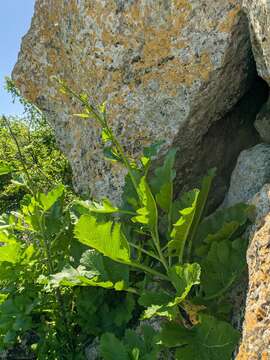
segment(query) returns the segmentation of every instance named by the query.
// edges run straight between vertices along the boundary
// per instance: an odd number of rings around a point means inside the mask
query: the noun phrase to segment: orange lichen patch
[[[173,3],[173,4],[175,8],[175,9],[182,10],[182,11],[187,9],[190,10],[192,9],[192,7],[189,1],[187,0],[174,0]]]
[[[254,277],[253,282],[260,283],[266,282],[269,279],[269,275],[268,274],[263,272],[264,271],[259,271]]]
[[[170,55],[171,49],[172,47],[170,35],[166,30],[152,28],[152,29],[147,32],[148,36],[147,36],[143,50],[144,65],[147,66],[157,65],[160,60],[165,57]]]
[[[195,62],[193,58],[188,64],[181,63],[180,59],[176,58],[173,59],[162,66],[162,71],[154,70],[150,72],[143,75],[141,80],[146,87],[150,80],[156,79],[158,75],[158,77],[161,90],[169,91],[171,95],[175,95],[177,87],[181,84],[184,85],[191,86],[194,80],[200,79],[206,82],[209,78],[209,74],[213,67],[209,54],[204,54],[200,55],[202,56]]]
[[[219,25],[218,30],[222,32],[229,32],[235,23],[238,15],[241,10],[241,6],[240,5],[236,5],[235,8],[230,11],[227,16],[225,20]]]
[[[252,331],[257,325],[257,318],[255,314],[250,312],[246,314],[245,325],[246,332],[247,331]]]
[[[259,359],[258,355],[255,354],[250,352],[246,352],[246,351],[242,344],[239,349],[239,352],[236,358],[236,360],[259,360]]]
[[[270,349],[269,352],[263,351],[261,358],[261,360],[270,360]]]

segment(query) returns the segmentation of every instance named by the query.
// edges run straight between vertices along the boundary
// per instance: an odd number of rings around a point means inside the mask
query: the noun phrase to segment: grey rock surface
[[[253,51],[256,63],[258,73],[270,86],[270,25],[269,27],[270,19],[270,2],[267,0],[243,0],[243,8],[248,17],[249,21],[250,33]]]
[[[270,184],[265,184],[262,188],[249,202],[256,206],[256,219],[255,223],[250,229],[250,244],[247,252],[248,274],[248,288],[241,343],[236,360],[266,360],[270,359],[270,266]]]
[[[260,135],[261,138],[263,142],[268,143],[270,143],[270,98],[264,106],[263,106],[256,119],[255,124],[254,124],[256,129]]]
[[[230,187],[223,204],[223,206],[228,207],[240,202],[248,202],[266,183],[270,182],[270,145],[264,144],[259,144],[251,148],[242,152],[239,157],[235,168],[232,174],[231,179]]]
[[[54,127],[61,147],[70,161],[74,175],[74,183],[77,190],[84,192],[91,190],[95,197],[109,196],[113,200],[119,200],[125,172],[119,165],[111,165],[104,160],[100,142],[100,131],[93,122],[80,121],[72,115],[81,110],[77,103],[57,92],[56,85],[50,80],[52,75],[60,75],[77,92],[87,92],[92,102],[99,103],[107,99],[109,120],[130,155],[138,157],[143,147],[159,139],[166,139],[165,149],[176,143],[180,146],[179,155],[189,148],[189,153],[199,151],[196,147],[213,123],[221,119],[238,101],[249,88],[253,75],[253,67],[247,20],[241,9],[241,0],[144,0],[119,2],[115,0],[69,0],[37,0],[31,28],[23,40],[18,60],[13,72],[13,78],[23,95],[40,107],[47,115]],[[190,159],[182,157],[182,163]]]

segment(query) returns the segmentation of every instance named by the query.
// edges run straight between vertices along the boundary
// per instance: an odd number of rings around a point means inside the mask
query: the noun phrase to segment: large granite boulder
[[[246,18],[241,9],[241,0],[91,0],[37,0],[30,30],[23,40],[19,58],[13,72],[13,79],[23,94],[45,111],[54,127],[61,147],[70,160],[73,169],[75,187],[81,191],[92,191],[97,198],[106,195],[119,200],[124,172],[118,165],[110,165],[104,161],[100,144],[98,127],[94,123],[79,120],[71,115],[80,109],[75,102],[59,94],[54,83],[50,80],[52,75],[60,75],[76,91],[86,91],[91,100],[97,103],[108,100],[110,121],[128,152],[137,157],[143,147],[158,139],[166,139],[166,149],[174,143],[180,147],[179,154],[180,161],[187,161],[185,150],[189,149],[189,154],[199,152],[196,147],[213,123],[221,119],[238,101],[249,87],[254,73]]]
[[[270,11],[270,2],[267,0],[243,0],[243,8],[247,15],[249,20],[249,24],[252,46],[257,68],[258,73],[270,86],[270,29],[269,25]]]
[[[270,2],[266,0],[243,0],[243,8],[247,15],[249,20],[249,24],[252,47],[258,73],[270,86],[270,28],[269,24],[270,14]],[[260,114],[258,114],[255,125],[258,132],[264,142],[270,143],[270,99],[263,108]]]
[[[250,230],[250,243],[247,255],[249,278],[245,313],[243,327],[241,344],[239,350],[236,360],[266,360],[270,359],[270,267],[270,184],[265,184],[262,188],[250,201],[256,208],[256,221]]]

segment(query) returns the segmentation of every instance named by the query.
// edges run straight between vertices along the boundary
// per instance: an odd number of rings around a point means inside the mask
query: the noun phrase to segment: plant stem
[[[14,133],[11,127],[8,119],[3,115],[2,117],[6,125],[13,140],[17,149],[19,157],[23,170],[23,171],[27,178],[29,183],[30,188],[32,195],[34,192],[34,187],[29,173],[25,164],[25,160],[23,155],[21,151],[21,149],[15,134]]]
[[[149,256],[161,262],[161,259],[157,256],[150,252],[144,249],[137,245],[130,242],[129,241],[129,245],[132,247],[133,247]]]
[[[129,265],[144,271],[144,272],[149,273],[155,276],[162,278],[164,280],[168,281],[169,279],[166,275],[159,272],[143,264],[132,262],[127,264]]]
[[[40,224],[41,235],[44,243],[46,256],[47,258],[47,262],[49,275],[51,275],[54,273],[53,264],[51,256],[50,242],[48,240],[46,235],[45,224],[45,220],[44,213],[42,213]],[[58,305],[62,314],[62,318],[66,331],[67,336],[68,334],[69,342],[72,346],[72,350],[74,347],[73,340],[70,334],[67,320],[67,316],[65,308],[61,294],[59,289],[58,287],[55,291],[55,296],[58,303]]]
[[[160,261],[163,265],[167,273],[168,271],[168,267],[167,262],[160,247],[160,243],[159,236],[157,229],[155,229],[155,233],[153,230],[151,233],[154,244],[157,250],[158,254],[160,258]]]

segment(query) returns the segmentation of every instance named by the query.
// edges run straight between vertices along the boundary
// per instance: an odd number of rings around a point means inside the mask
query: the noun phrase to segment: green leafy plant
[[[25,187],[26,183],[30,185],[36,191],[49,191],[56,183],[63,183],[71,187],[71,171],[67,160],[58,148],[52,129],[39,109],[24,99],[15,87],[12,81],[7,79],[6,87],[13,97],[21,102],[24,107],[24,114],[20,117],[12,117],[0,116],[0,213],[17,209],[21,200],[25,194],[29,193],[30,189]]]
[[[75,97],[83,106],[83,112],[75,115],[85,121],[95,121],[100,125],[105,157],[110,161],[119,162],[127,171],[121,204],[113,205],[109,199],[83,201],[62,184],[66,171],[59,160],[60,168],[50,160],[55,156],[57,160],[63,157],[54,147],[54,142],[46,141],[51,135],[45,128],[33,130],[34,126],[2,117],[2,132],[8,141],[4,143],[0,152],[0,167],[1,191],[6,193],[10,183],[23,190],[21,194],[14,192],[14,201],[10,198],[4,199],[0,223],[0,351],[13,349],[12,357],[16,358],[18,349],[25,347],[23,356],[43,360],[68,359],[85,359],[85,349],[99,338],[99,357],[105,360],[154,360],[159,358],[192,359],[229,359],[239,339],[239,333],[230,325],[230,291],[237,282],[246,267],[245,254],[247,243],[243,235],[252,208],[244,203],[207,215],[207,200],[215,172],[211,169],[203,180],[200,188],[182,194],[178,200],[174,195],[174,181],[176,174],[174,167],[177,150],[172,148],[165,156],[161,165],[152,166],[164,142],[160,141],[144,149],[140,159],[132,159],[126,154],[110,126],[105,104],[96,108],[89,103],[87,94],[76,94],[63,82],[58,80],[62,93]],[[32,118],[38,110],[27,103]],[[12,87],[14,95],[18,95],[16,89]]]
[[[175,175],[174,164],[176,149],[169,150],[162,165],[151,172],[151,163],[157,154],[161,143],[155,144],[144,150],[143,156],[137,161],[128,157],[109,125],[105,103],[97,108],[90,104],[86,94],[76,94],[63,81],[59,80],[62,92],[76,98],[83,106],[84,112],[75,115],[85,120],[90,119],[100,125],[102,139],[104,143],[104,155],[111,160],[122,163],[128,172],[121,206],[115,206],[106,198],[100,203],[88,201],[79,201],[74,205],[80,215],[75,224],[74,234],[78,241],[91,249],[82,254],[80,265],[76,267],[67,264],[64,270],[48,277],[47,287],[58,288],[87,286],[100,287],[133,294],[143,309],[141,320],[157,317],[163,318],[160,342],[164,346],[176,350],[175,359],[229,359],[238,341],[238,334],[232,327],[216,309],[225,302],[228,292],[244,270],[245,266],[244,256],[247,244],[242,235],[251,209],[248,205],[240,204],[228,209],[218,211],[212,215],[205,217],[206,203],[215,171],[211,169],[199,188],[183,194],[180,199],[174,200],[173,185]],[[101,343],[101,352],[104,360],[110,360],[111,356],[107,349],[116,345],[120,351],[114,355],[114,359],[145,359],[139,347],[129,348],[127,340],[122,342],[111,334],[104,334]],[[218,335],[213,335],[214,329]]]

